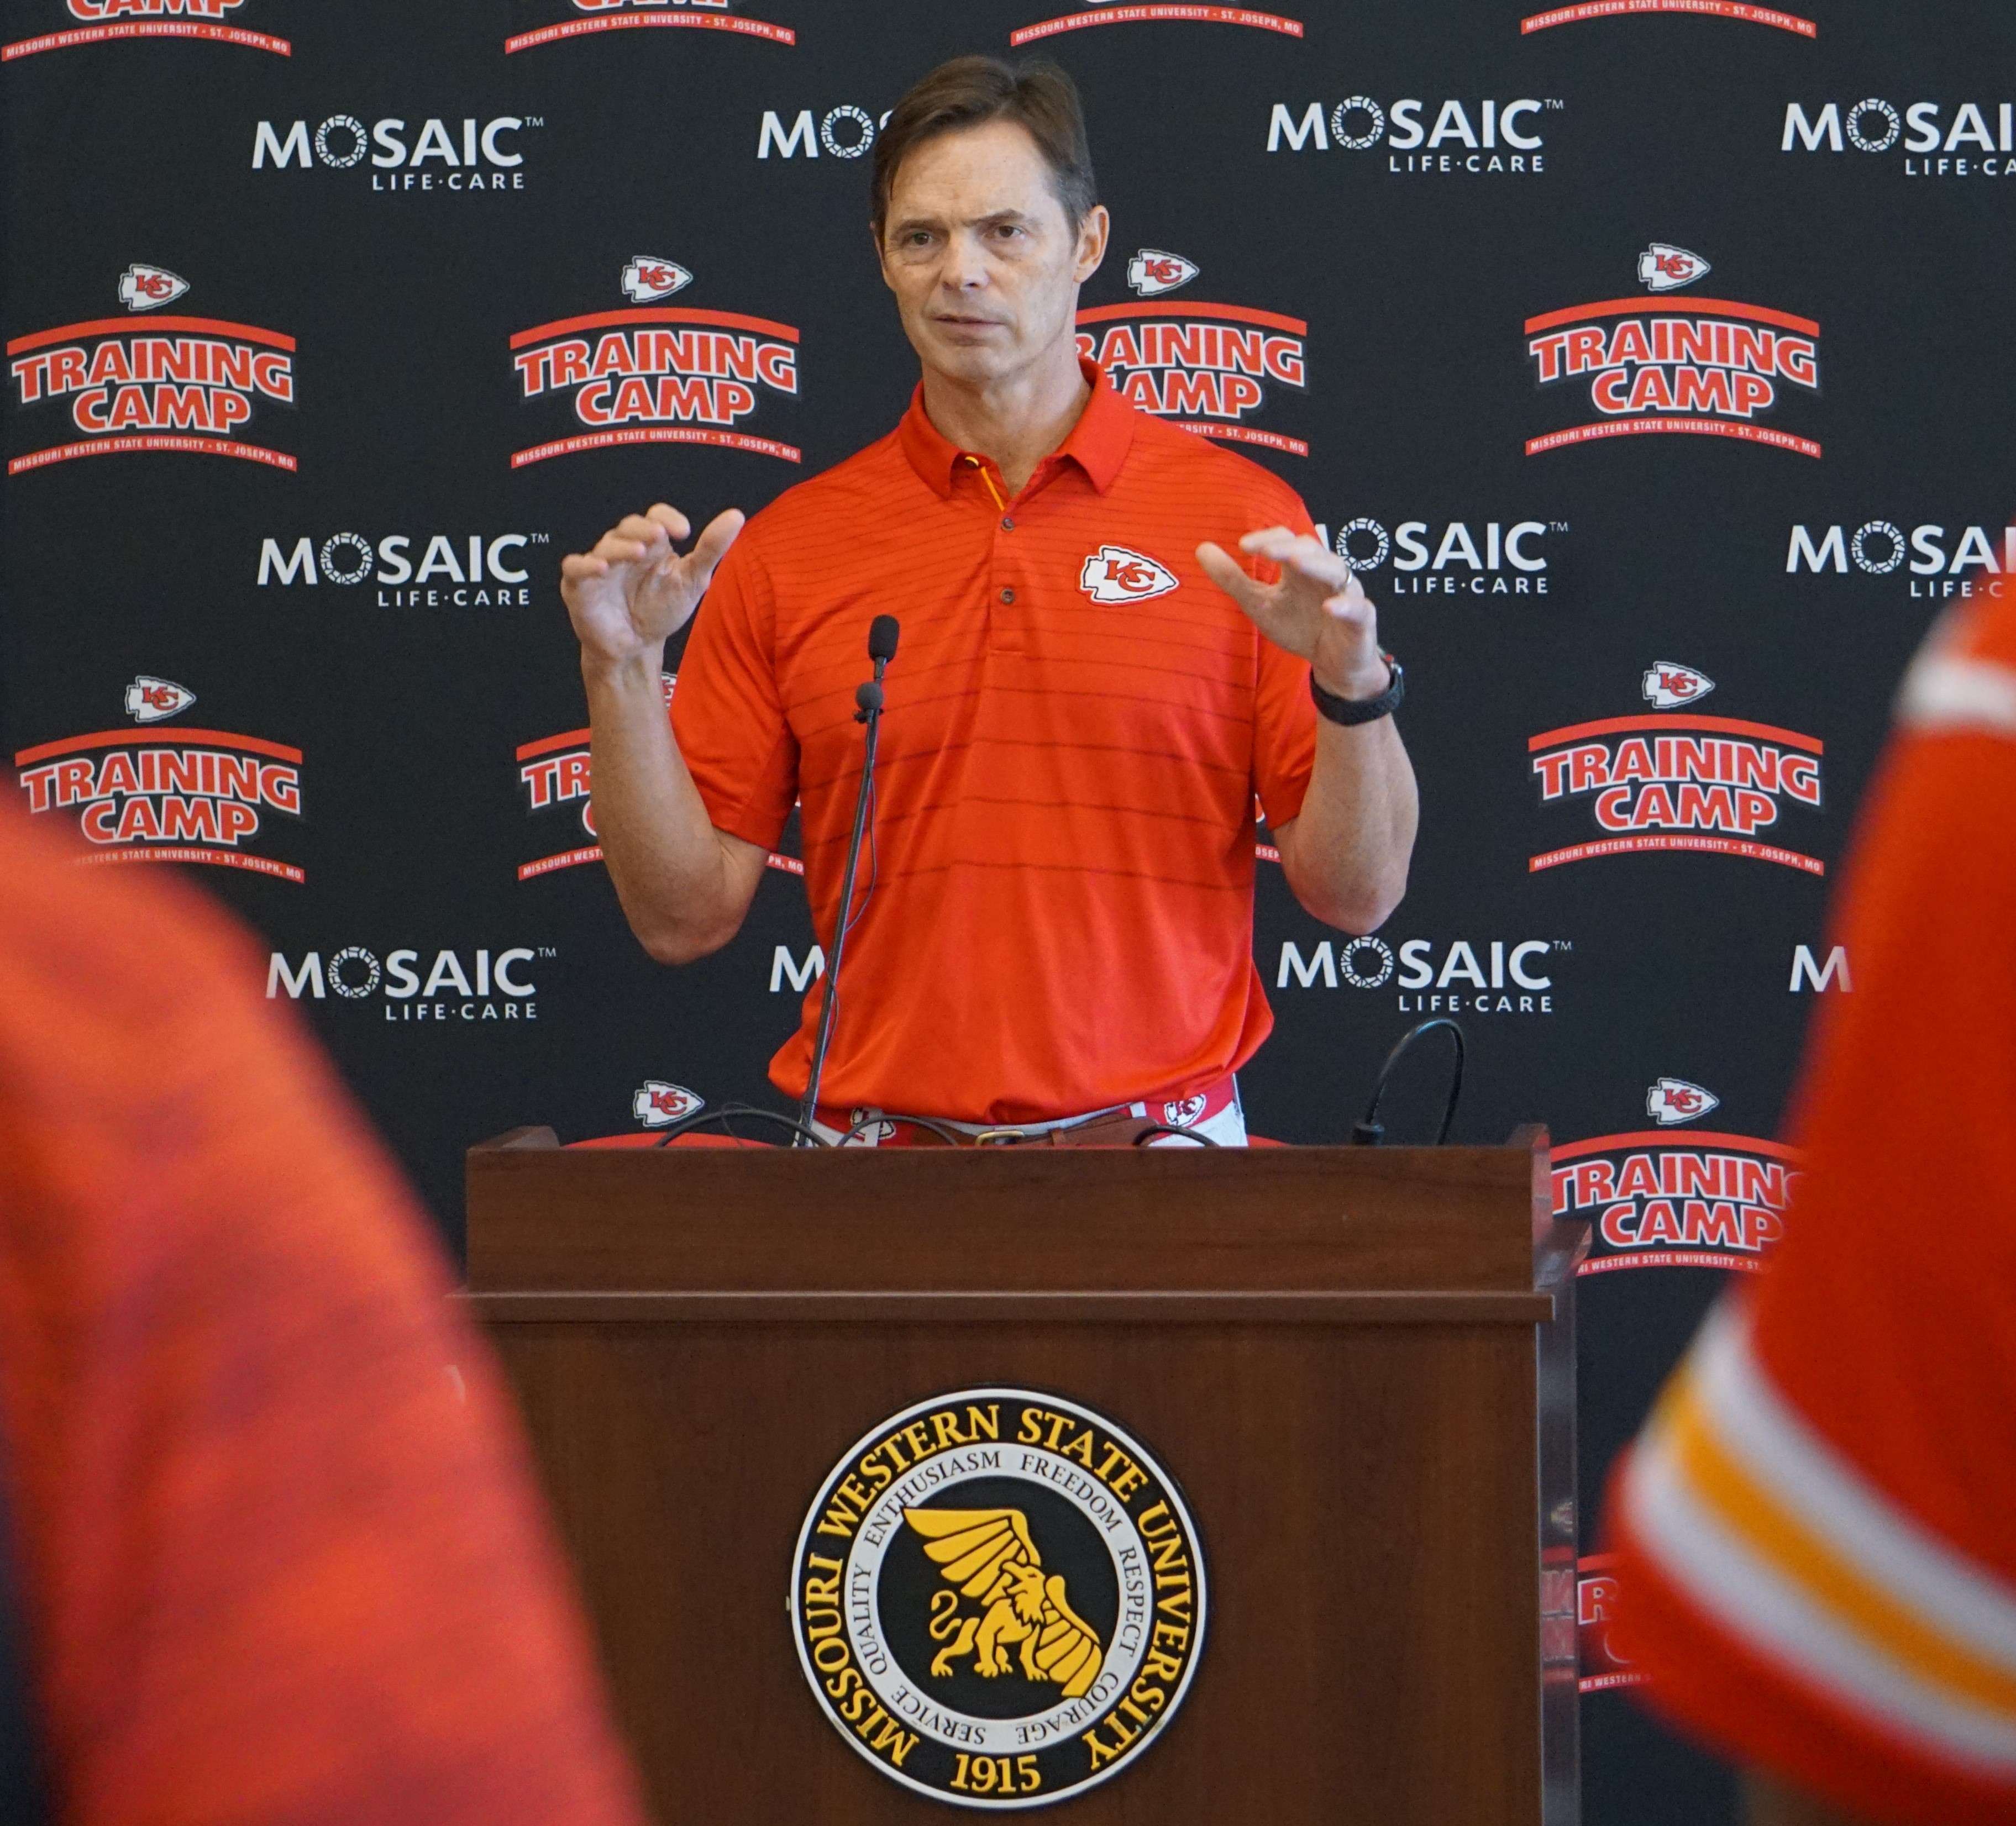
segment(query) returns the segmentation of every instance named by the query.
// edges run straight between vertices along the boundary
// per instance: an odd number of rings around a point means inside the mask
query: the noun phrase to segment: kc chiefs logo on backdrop
[[[657,27],[683,28],[729,33],[786,45],[796,45],[794,29],[731,10],[731,0],[517,0],[517,9],[522,17],[550,20],[513,34],[504,43],[506,54],[607,31]]]
[[[797,329],[770,319],[714,309],[654,304],[570,317],[520,332],[509,342],[523,402],[563,394],[571,401],[575,421],[591,429],[519,449],[511,457],[513,468],[592,449],[655,443],[701,444],[765,455],[795,463],[802,460],[799,448],[736,428],[772,400],[795,399],[798,392]],[[670,261],[639,254],[622,268],[619,282],[628,296],[667,296],[691,282],[693,275]]]
[[[207,40],[290,56],[290,41],[231,23],[247,0],[67,0],[67,6],[59,9],[52,1],[46,9],[52,17],[61,17],[66,9],[72,23],[65,28],[0,45],[0,63],[45,52],[139,38],[172,38]]]
[[[1578,0],[1574,3],[1527,16],[1521,21],[1521,33],[1526,34],[1559,26],[1629,16],[1656,14],[1689,14],[1759,24],[1807,38],[1816,38],[1819,31],[1815,21],[1778,9],[1750,3],[1746,0]]]
[[[1199,267],[1184,257],[1143,247],[1129,261],[1125,272],[1129,287],[1143,297],[1152,297],[1179,288],[1199,275]]]
[[[647,1130],[668,1127],[700,1109],[706,1100],[689,1088],[666,1081],[646,1079],[632,1095],[632,1118]]]
[[[1822,806],[1823,742],[1816,738],[1769,724],[1676,712],[1677,706],[1695,703],[1715,688],[1712,680],[1691,667],[1663,661],[1647,670],[1640,688],[1644,700],[1667,714],[1615,717],[1548,731],[1528,740],[1530,764],[1543,807],[1588,800],[1601,836],[1532,857],[1532,872],[1595,857],[1652,851],[1708,852],[1772,862],[1817,875],[1825,874],[1825,863],[1808,854],[1758,840],[1789,804],[1817,812]]]
[[[1049,18],[1010,31],[1010,45],[1018,47],[1067,33],[1094,27],[1157,23],[1205,23],[1244,27],[1301,39],[1304,34],[1303,21],[1267,11],[1222,4],[1171,3],[1171,0],[1136,0],[1136,3],[1114,5],[1103,0],[1085,0],[1086,10]]]
[[[796,1546],[788,1604],[799,1659],[819,1708],[847,1744],[885,1777],[942,1802],[985,1810],[1041,1806],[1121,1774],[1152,1745],[1184,1699],[1201,1651],[1207,1618],[1205,1573],[1198,1536],[1174,1481],[1139,1443],[1104,1415],[1058,1396],[990,1386],[947,1393],[891,1416],[855,1443],[826,1476],[812,1497]]]
[[[73,812],[92,850],[83,860],[95,862],[185,862],[230,867],[304,883],[304,869],[247,850],[262,833],[265,814],[275,812],[297,821],[302,814],[302,752],[261,738],[203,728],[182,727],[158,734],[119,728],[28,746],[13,757],[31,814]],[[127,714],[143,727],[171,719],[195,704],[196,693],[175,681],[142,674],[125,687],[123,702]]]
[[[275,330],[205,317],[149,315],[143,326],[121,317],[95,318],[17,336],[5,345],[17,405],[26,412],[67,401],[72,426],[84,437],[9,455],[9,476],[71,458],[110,454],[178,452],[236,457],[294,472],[296,457],[237,436],[266,401],[290,408],[295,404],[294,338]],[[153,314],[190,290],[189,282],[161,267],[136,262],[120,275],[113,292],[129,312]]]
[[[1307,442],[1248,422],[1268,405],[1269,383],[1301,391],[1306,388],[1305,321],[1250,307],[1197,300],[1164,301],[1153,294],[1179,286],[1198,269],[1183,256],[1144,248],[1128,266],[1129,282],[1144,295],[1139,302],[1082,307],[1077,315],[1078,354],[1098,363],[1123,397],[1144,412],[1172,419],[1190,432],[1307,456]]]
[[[1586,1217],[1595,1226],[1592,1253],[1579,1272],[1590,1276],[1635,1268],[1683,1267],[1755,1271],[1783,1232],[1783,1218],[1798,1177],[1797,1151],[1773,1140],[1690,1127],[1720,1105],[1715,1094],[1685,1080],[1662,1077],[1645,1091],[1643,1107],[1658,1127],[1554,1145],[1552,1152],[1553,1210],[1556,1217]]]
[[[1613,299],[1549,311],[1528,319],[1524,328],[1539,389],[1585,387],[1601,419],[1534,436],[1525,445],[1528,456],[1603,438],[1651,433],[1707,434],[1772,446],[1820,458],[1823,447],[1809,438],[1755,422],[1793,393],[1819,394],[1819,323],[1773,307],[1693,295],[1669,307],[1635,299]],[[1638,260],[1639,279],[1655,293],[1689,285],[1710,270],[1705,258],[1657,241]]]

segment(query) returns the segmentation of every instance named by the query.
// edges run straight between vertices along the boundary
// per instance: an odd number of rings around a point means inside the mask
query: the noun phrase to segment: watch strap
[[[1404,674],[1401,665],[1391,654],[1381,654],[1388,667],[1391,678],[1387,688],[1377,696],[1363,699],[1348,699],[1328,692],[1318,684],[1312,670],[1309,683],[1312,698],[1319,713],[1327,720],[1341,725],[1352,726],[1373,721],[1391,714],[1400,704],[1404,696]]]

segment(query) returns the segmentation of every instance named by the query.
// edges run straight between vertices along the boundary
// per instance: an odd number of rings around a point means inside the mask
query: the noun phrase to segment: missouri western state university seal
[[[1202,1646],[1206,1613],[1205,1571],[1195,1529],[1174,1482],[1136,1440],[1103,1416],[1065,1398],[1024,1389],[985,1387],[941,1395],[890,1418],[849,1448],[818,1490],[798,1537],[788,1603],[800,1660],[823,1711],[851,1747],[891,1779],[947,1803],[980,1807],[1031,1807],[1064,1799],[1121,1771],[1149,1747],[1183,1702]]]

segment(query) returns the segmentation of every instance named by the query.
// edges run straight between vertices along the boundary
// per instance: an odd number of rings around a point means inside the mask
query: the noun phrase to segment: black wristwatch
[[[1391,673],[1388,687],[1378,696],[1366,699],[1349,699],[1327,692],[1316,682],[1312,670],[1310,678],[1310,692],[1318,712],[1327,719],[1341,725],[1351,726],[1367,723],[1391,714],[1402,703],[1404,693],[1404,677],[1401,664],[1390,654],[1381,654]]]

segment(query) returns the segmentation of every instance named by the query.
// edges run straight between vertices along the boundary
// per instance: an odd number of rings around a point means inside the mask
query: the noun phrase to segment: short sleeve
[[[1316,739],[1316,713],[1309,687],[1310,664],[1262,638],[1260,642],[1255,703],[1254,783],[1271,829],[1276,830],[1298,816],[1313,771]],[[1314,535],[1314,526],[1299,496],[1283,487],[1280,497],[1261,503],[1259,510],[1268,517],[1255,523],[1281,523],[1302,534]],[[1278,573],[1275,566],[1256,563],[1250,567],[1262,581],[1271,581]]]
[[[722,561],[698,609],[678,674],[670,714],[675,739],[715,828],[769,850],[777,844],[797,795],[797,746],[783,710],[774,664],[774,602],[750,533],[746,530]]]

